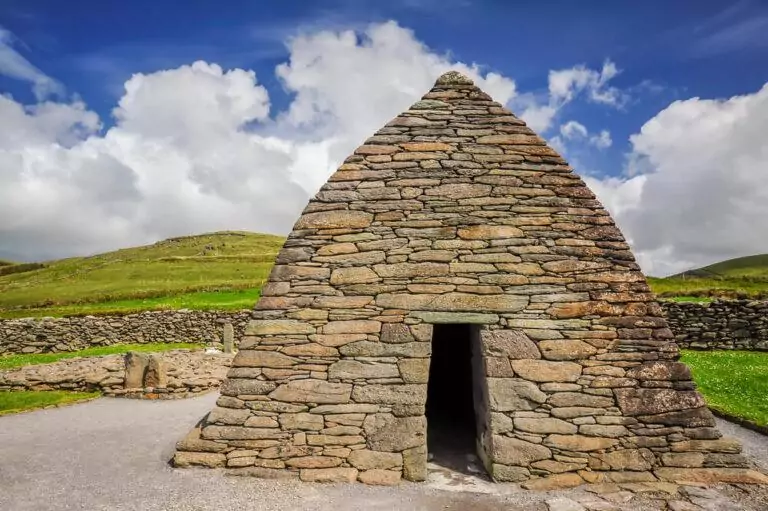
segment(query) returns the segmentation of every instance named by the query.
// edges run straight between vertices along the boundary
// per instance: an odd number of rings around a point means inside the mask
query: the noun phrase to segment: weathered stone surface
[[[360,472],[358,476],[359,481],[366,484],[386,486],[392,486],[398,484],[401,478],[401,470],[392,470],[373,469]]]
[[[670,389],[616,389],[615,393],[618,404],[624,414],[631,415],[647,415],[679,410],[698,408],[706,405],[702,397],[697,391],[681,391]]]
[[[581,374],[581,365],[571,362],[553,362],[542,360],[513,360],[511,364],[515,372],[524,379],[537,382],[573,382],[577,380]]]
[[[297,430],[318,431],[322,429],[324,425],[323,417],[320,415],[309,413],[284,413],[279,415],[279,423],[282,428],[288,430]]]
[[[516,227],[499,225],[478,225],[473,227],[462,228],[457,231],[458,236],[463,239],[470,240],[500,239],[515,238],[519,238],[524,236],[523,231]]]
[[[667,481],[701,483],[709,484],[720,483],[760,484],[763,485],[768,484],[768,476],[754,470],[739,468],[670,468],[665,467],[658,468],[653,472],[659,479]]]
[[[354,467],[361,470],[384,469],[393,469],[401,467],[403,463],[403,455],[398,453],[374,451],[366,449],[352,451],[348,458],[349,463]]]
[[[621,470],[644,471],[652,469],[655,456],[649,449],[624,449],[605,453],[598,453],[593,455],[590,459],[590,467],[594,469],[603,470],[607,469],[612,470]]]
[[[368,362],[363,362],[355,360],[341,360],[331,365],[328,370],[328,377],[331,379],[357,379],[380,378],[390,378],[399,376],[399,371],[397,365],[388,363]]]
[[[289,368],[300,362],[301,360],[281,353],[269,351],[242,350],[237,353],[232,363],[232,367],[284,368]]]
[[[245,330],[246,335],[276,335],[299,334],[306,334],[315,333],[315,327],[308,323],[292,320],[254,320],[249,323]]]
[[[328,211],[304,214],[295,225],[295,229],[326,229],[349,228],[364,228],[369,226],[373,219],[373,214],[361,211],[339,210]]]
[[[352,398],[355,402],[362,403],[386,404],[391,405],[400,404],[404,405],[423,404],[426,399],[426,385],[415,384],[393,385],[384,385],[371,384],[367,385],[355,385],[352,391]]]
[[[187,452],[179,451],[174,455],[173,462],[174,466],[180,468],[195,466],[201,466],[211,468],[223,467],[226,463],[226,458],[225,454],[205,452]]]
[[[409,358],[399,360],[397,364],[400,374],[400,375],[405,383],[427,383],[429,374],[430,360],[429,358]]]
[[[307,482],[331,483],[348,482],[354,482],[357,478],[358,474],[358,470],[353,468],[346,468],[338,467],[335,468],[302,469],[300,472],[300,480]]]
[[[330,276],[330,283],[333,285],[358,284],[374,283],[380,281],[381,279],[371,268],[365,267],[350,267],[346,268],[340,268],[334,269]]]
[[[568,422],[554,418],[517,418],[514,422],[515,428],[522,431],[540,434],[556,433],[565,434],[573,434],[578,431],[578,427]]]
[[[364,430],[366,434],[368,447],[373,451],[394,452],[399,452],[425,444],[426,440],[426,420],[424,416],[396,417],[391,414],[377,414],[367,417],[364,423]]]
[[[597,349],[589,344],[580,340],[560,339],[555,340],[544,340],[539,343],[539,348],[541,351],[543,358],[556,361],[585,359],[597,353]]]
[[[381,329],[381,322],[370,320],[347,320],[345,321],[333,321],[328,323],[322,327],[323,334],[345,334],[368,333],[378,333]]]
[[[577,473],[562,473],[542,478],[536,479],[523,483],[522,487],[529,490],[538,491],[543,491],[564,489],[576,487],[586,483]],[[559,505],[560,509],[550,504],[550,511],[565,511],[569,508],[562,505]]]
[[[277,385],[273,382],[264,381],[252,379],[228,378],[223,384],[221,390],[222,395],[227,396],[250,395],[263,395],[274,391]]]
[[[427,477],[427,446],[425,444],[413,448],[407,449],[402,452],[403,458],[403,477],[410,481],[424,481]]]
[[[484,353],[490,356],[504,356],[513,359],[540,359],[541,355],[539,350],[534,342],[523,332],[519,330],[494,330],[492,331],[482,331],[481,336]]]
[[[535,384],[525,380],[510,378],[488,378],[488,387],[489,399],[491,410],[498,411],[533,410],[547,400],[547,395],[539,390]]]
[[[492,442],[493,448],[492,457],[499,463],[506,465],[526,466],[536,461],[550,458],[552,455],[551,450],[544,446],[509,437],[494,435]]]
[[[321,380],[296,380],[279,386],[276,390],[269,394],[270,399],[287,402],[312,403],[322,404],[333,403],[344,403],[349,402],[352,389],[352,385],[340,383],[331,383]]]
[[[617,439],[590,437],[579,435],[560,435],[554,434],[547,437],[544,441],[544,445],[565,450],[579,452],[586,452],[604,449],[614,446],[619,443]]]

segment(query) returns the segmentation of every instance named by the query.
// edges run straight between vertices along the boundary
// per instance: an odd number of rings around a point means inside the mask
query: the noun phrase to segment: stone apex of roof
[[[463,85],[472,86],[475,84],[472,80],[461,73],[455,70],[451,70],[443,74],[436,80],[435,84],[436,86],[443,85]]]

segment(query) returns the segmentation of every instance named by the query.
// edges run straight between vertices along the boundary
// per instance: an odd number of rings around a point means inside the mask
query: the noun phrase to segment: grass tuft
[[[64,405],[80,401],[93,399],[99,396],[100,392],[80,392],[58,391],[15,391],[11,392],[0,392],[0,415],[15,413],[52,406]]]
[[[681,361],[690,367],[699,389],[710,407],[730,415],[736,416],[762,426],[768,425],[768,352],[730,351],[702,351],[684,350]]]
[[[145,344],[119,344],[107,346],[93,347],[77,351],[54,353],[30,354],[20,354],[0,356],[0,370],[4,370],[31,365],[43,364],[55,362],[60,360],[81,357],[91,357],[116,354],[122,354],[130,351],[145,352],[159,352],[177,349],[202,349],[204,345],[191,343],[149,343]]]

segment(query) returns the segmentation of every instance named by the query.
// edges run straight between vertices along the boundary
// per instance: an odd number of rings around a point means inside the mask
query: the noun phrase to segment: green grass
[[[183,309],[206,310],[227,310],[252,309],[260,296],[260,289],[245,289],[228,291],[207,291],[187,293],[162,297],[151,298],[118,300],[109,302],[65,305],[49,307],[16,309],[0,311],[0,318],[43,317],[58,317],[82,315],[102,315],[119,313],[123,314],[156,310],[174,310]]]
[[[695,381],[710,407],[730,415],[742,418],[761,426],[768,426],[768,353],[762,352],[732,351],[701,351],[685,350],[681,360],[691,368]]]
[[[101,395],[97,392],[40,391],[16,391],[12,392],[0,392],[0,415],[2,415],[57,405],[62,405],[95,398]]]
[[[169,308],[218,308],[253,307],[258,291],[268,276],[275,257],[285,239],[278,236],[241,232],[222,232],[165,240],[151,245],[120,250],[90,257],[73,258],[46,262],[43,268],[0,276],[0,317],[81,315],[85,314]]]
[[[760,299],[768,297],[768,279],[731,277],[722,278],[679,277],[657,278],[650,277],[648,282],[653,292],[658,296],[662,298],[682,297],[706,299],[711,300],[715,298],[747,298]]]
[[[89,357],[127,353],[128,351],[147,352],[158,352],[167,351],[175,349],[199,349],[203,347],[201,344],[187,343],[149,343],[145,344],[121,344],[87,348],[82,350],[69,352],[34,354],[20,354],[0,356],[0,370],[31,365],[51,363],[59,360],[80,357]]]

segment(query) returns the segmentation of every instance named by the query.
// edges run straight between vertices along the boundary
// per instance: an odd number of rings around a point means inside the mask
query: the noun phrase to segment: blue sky
[[[605,83],[622,98],[612,104],[589,99],[589,86],[559,107],[543,133],[563,150],[579,171],[601,182],[591,183],[616,215],[630,188],[641,186],[628,175],[639,171],[659,174],[668,167],[652,149],[631,144],[630,137],[677,100],[727,101],[731,96],[756,94],[768,80],[768,2],[753,0],[726,2],[709,0],[665,2],[566,1],[391,0],[386,2],[335,0],[313,2],[201,1],[66,2],[35,0],[4,0],[0,6],[0,28],[6,32],[4,47],[57,84],[51,94],[37,97],[29,81],[4,71],[0,52],[0,91],[27,108],[43,101],[71,104],[80,100],[101,122],[82,138],[103,136],[118,123],[111,113],[125,93],[124,84],[136,73],[151,75],[201,61],[218,64],[222,69],[254,70],[258,85],[266,89],[271,107],[268,120],[273,123],[294,104],[301,91],[276,73],[276,67],[296,57],[296,47],[290,41],[297,36],[358,30],[361,45],[368,28],[389,21],[424,46],[424,51],[448,61],[477,65],[480,74],[495,73],[514,81],[516,94],[508,103],[519,115],[533,103],[544,105],[552,95],[549,72],[580,67],[599,73],[607,61],[620,71]],[[670,239],[646,241],[648,257],[678,257],[681,266],[762,249],[752,244],[721,250],[687,241],[685,250],[670,246]],[[99,250],[120,242],[131,243],[217,225],[180,224],[163,230],[147,230],[99,245],[82,234],[82,245],[68,248],[75,252]],[[18,248],[28,242],[18,235],[13,248],[0,246],[0,250],[29,258],[59,255],[67,251],[59,246]],[[567,138],[562,128],[569,120],[577,123],[589,133],[584,135]],[[609,134],[611,146],[598,146],[588,141],[605,129]],[[629,220],[618,219],[625,231],[642,222],[627,212]],[[285,228],[284,222],[271,226],[248,226],[273,231]],[[628,232],[628,238],[646,239],[650,235]],[[0,225],[0,234],[20,228],[14,227]],[[702,212],[693,208],[686,214],[693,219]],[[668,263],[658,271],[671,271]]]

